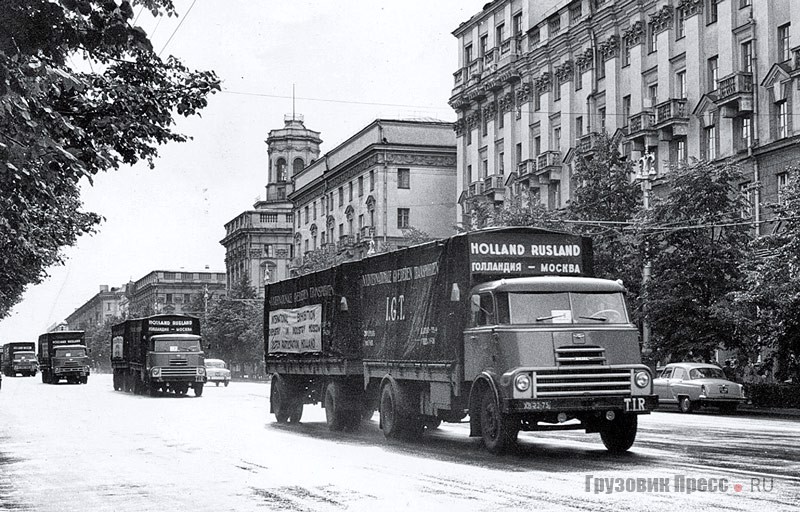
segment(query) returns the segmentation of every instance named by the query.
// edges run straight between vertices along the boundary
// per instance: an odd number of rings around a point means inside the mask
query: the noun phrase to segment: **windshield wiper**
[[[608,318],[607,317],[587,316],[579,316],[579,318],[584,319],[597,320],[595,321],[607,322]]]
[[[557,314],[559,315],[555,315],[540,317],[539,317],[534,320],[538,322],[557,318],[565,317],[565,315],[563,314]]]

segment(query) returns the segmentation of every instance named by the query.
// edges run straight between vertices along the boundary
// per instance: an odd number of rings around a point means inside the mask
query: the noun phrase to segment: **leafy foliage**
[[[736,294],[735,305],[739,314],[740,330],[747,333],[750,340],[759,340],[757,345],[745,347],[752,353],[758,353],[763,347],[772,350],[778,362],[778,378],[782,380],[787,377],[789,370],[787,363],[800,355],[800,262],[800,168],[789,168],[790,181],[781,191],[781,201],[769,206],[775,218],[781,219],[776,229],[753,241],[753,254],[743,262],[742,269],[745,275],[743,289]]]
[[[102,219],[96,214],[82,211],[78,184],[83,179],[90,181],[98,173],[145,160],[153,168],[159,144],[187,141],[187,137],[174,131],[174,116],[193,116],[207,105],[207,96],[220,88],[214,72],[189,70],[173,57],[162,60],[154,51],[145,31],[132,25],[133,5],[141,5],[155,14],[175,15],[171,0],[138,0],[118,2],[110,0],[0,0],[0,139],[0,248],[0,319],[8,314],[28,284],[41,282],[48,266],[62,263],[61,248],[75,244],[80,235],[91,233]]]
[[[717,166],[704,162],[697,162],[690,165],[676,167],[667,175],[666,196],[653,201],[644,224],[645,241],[652,263],[652,277],[644,288],[653,334],[653,344],[659,359],[670,357],[680,359],[693,355],[710,359],[715,349],[721,346],[736,346],[738,335],[735,321],[729,312],[731,307],[730,294],[740,287],[743,277],[739,267],[747,252],[749,226],[742,222],[743,200],[737,188],[742,171],[732,163]]]

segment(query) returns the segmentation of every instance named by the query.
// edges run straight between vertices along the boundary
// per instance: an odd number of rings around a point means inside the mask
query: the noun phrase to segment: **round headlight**
[[[514,382],[516,389],[522,392],[526,391],[530,388],[531,380],[528,374],[522,374],[516,375]]]
[[[205,375],[205,368],[201,366],[197,368],[197,375]]]
[[[151,369],[151,376],[155,377],[159,377],[161,373],[161,369],[159,367],[155,367]]]
[[[642,371],[636,373],[634,381],[637,387],[642,388],[647,387],[650,383],[650,378],[649,373]]]

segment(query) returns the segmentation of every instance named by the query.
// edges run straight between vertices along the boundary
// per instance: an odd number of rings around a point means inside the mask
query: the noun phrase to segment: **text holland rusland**
[[[471,272],[485,272],[502,273],[521,272],[525,270],[535,270],[544,274],[560,273],[581,274],[580,264],[573,262],[556,263],[551,261],[539,262],[535,265],[526,265],[527,269],[523,269],[523,261],[506,261],[506,257],[531,258],[578,258],[581,254],[581,246],[576,244],[516,244],[471,242],[470,247],[470,255],[485,257],[501,257],[505,259],[494,261],[474,261],[471,265]]]

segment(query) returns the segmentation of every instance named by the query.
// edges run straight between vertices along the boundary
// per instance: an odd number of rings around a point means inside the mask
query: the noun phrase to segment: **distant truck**
[[[10,377],[15,377],[18,373],[22,376],[35,376],[38,370],[38,366],[35,343],[31,342],[11,342],[2,346],[2,355],[0,367],[3,374]]]
[[[273,375],[269,407],[279,423],[301,421],[303,404],[322,402],[330,430],[354,428],[378,408],[381,428],[387,438],[417,435],[444,422],[460,422],[469,415],[470,435],[481,438],[488,451],[499,453],[515,447],[519,431],[579,429],[598,434],[609,451],[626,452],[635,441],[638,415],[650,413],[657,405],[650,368],[642,364],[637,329],[630,321],[625,301],[625,289],[620,282],[593,278],[591,239],[575,235],[533,228],[518,227],[480,230],[372,257],[268,285],[265,301],[265,370]]]
[[[54,331],[40,335],[38,339],[38,347],[39,369],[41,373],[43,383],[57,384],[63,379],[72,384],[82,383],[87,384],[90,371],[84,331]]]
[[[202,396],[206,375],[201,340],[199,318],[182,315],[156,315],[148,317],[127,320],[112,326],[111,355],[114,389],[153,396],[157,396],[161,392],[168,392],[184,396],[191,387],[197,397]]]

